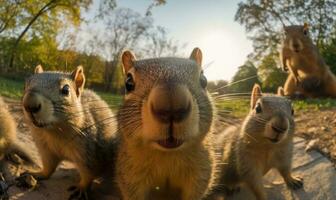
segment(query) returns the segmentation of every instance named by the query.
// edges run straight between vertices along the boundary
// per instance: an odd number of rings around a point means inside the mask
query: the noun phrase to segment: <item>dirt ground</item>
[[[299,111],[295,114],[296,128],[296,134],[301,137],[305,138],[307,141],[307,148],[311,148],[317,150],[328,158],[333,162],[336,168],[336,108],[333,109],[316,111]]]

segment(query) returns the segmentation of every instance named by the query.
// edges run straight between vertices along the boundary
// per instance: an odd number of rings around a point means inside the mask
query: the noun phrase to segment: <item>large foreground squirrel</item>
[[[44,72],[41,66],[35,68],[35,74],[30,77],[26,80],[23,101],[23,107],[24,115],[42,160],[42,171],[35,173],[29,173],[38,179],[46,179],[51,176],[60,162],[64,160],[70,161],[74,163],[80,175],[80,181],[78,187],[72,187],[73,192],[69,199],[86,199],[88,190],[93,180],[98,177],[106,170],[111,170],[110,165],[114,158],[114,150],[116,133],[115,117],[107,104],[92,91],[84,89],[85,79],[83,69],[80,65],[72,73],[68,73],[49,71]]]
[[[309,31],[308,24],[305,23],[303,26],[294,25],[292,26],[284,26],[285,38],[282,44],[282,48],[280,52],[280,58],[283,70],[290,72],[288,77],[284,86],[284,92],[286,96],[294,97],[298,96],[307,97],[336,97],[336,78],[324,61],[317,48],[313,43],[309,35]]]
[[[241,184],[245,184],[254,194],[257,200],[266,200],[266,195],[264,191],[262,177],[272,168],[277,169],[288,186],[293,189],[297,189],[302,187],[302,179],[292,176],[291,171],[291,167],[293,144],[293,139],[295,124],[294,125],[293,110],[290,101],[282,96],[262,94],[259,85],[255,85],[252,92],[251,99],[251,108],[249,114],[241,125],[228,128],[217,140],[218,141],[216,147],[218,154],[222,154],[222,168],[218,187],[218,191],[224,191],[228,194],[236,191]]]
[[[209,94],[206,89],[207,81],[202,70],[202,52],[196,47],[191,54],[190,59],[178,58],[160,58],[140,60],[136,60],[134,55],[130,51],[125,51],[122,56],[123,70],[126,77],[125,85],[126,89],[125,100],[118,113],[118,125],[122,137],[117,159],[117,180],[124,200],[174,199],[185,200],[200,200],[211,188],[215,175],[215,156],[210,143],[213,134],[212,129],[214,117],[213,109]]]

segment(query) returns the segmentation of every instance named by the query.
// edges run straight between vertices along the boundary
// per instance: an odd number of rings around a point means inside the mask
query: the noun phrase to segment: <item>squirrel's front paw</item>
[[[84,190],[80,188],[77,186],[72,186],[68,188],[68,191],[72,193],[71,194],[69,198],[67,199],[70,200],[89,200],[89,196],[88,195],[87,190]]]
[[[291,177],[291,179],[286,181],[287,186],[292,189],[295,190],[299,189],[303,187],[303,179],[300,177]]]
[[[31,174],[27,172],[25,172],[15,179],[16,183],[16,184],[18,187],[31,188],[35,188],[38,184],[38,180],[42,180],[37,176],[34,176],[34,174]]]

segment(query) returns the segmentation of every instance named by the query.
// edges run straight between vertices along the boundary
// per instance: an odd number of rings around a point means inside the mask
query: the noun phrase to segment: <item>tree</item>
[[[57,24],[61,24],[62,21],[70,22],[78,25],[80,20],[80,8],[87,8],[91,4],[91,0],[43,0],[21,1],[18,4],[18,1],[5,0],[5,4],[7,4],[9,8],[11,4],[15,4],[17,6],[14,6],[15,10],[10,16],[4,24],[9,24],[9,22],[16,22],[13,26],[19,33],[13,45],[13,46],[9,61],[9,68],[12,68],[19,44],[22,39],[35,23],[39,21],[39,26],[45,27],[44,25],[54,21],[53,25]],[[54,31],[57,32],[57,27],[54,26]]]
[[[154,57],[171,56],[175,56],[177,55],[185,48],[186,44],[184,44],[180,45],[178,41],[173,40],[172,38],[168,38],[167,30],[164,27],[158,26],[152,29],[151,29],[147,36],[145,43],[146,43],[145,48],[142,49],[143,53],[149,57]]]
[[[238,9],[235,15],[235,20],[244,25],[246,30],[249,34],[249,38],[252,40],[256,58],[273,53],[277,52],[277,45],[281,38],[281,30],[283,25],[300,25],[307,21],[311,26],[311,35],[318,47],[323,47],[324,44],[328,43],[329,38],[328,36],[335,31],[336,23],[336,1],[330,0],[308,0],[304,1],[276,0],[247,0],[238,4]]]
[[[18,14],[21,10],[21,4],[23,4],[23,1],[21,0],[15,0],[11,1],[7,0],[0,0],[0,34],[4,31],[6,30],[14,27],[16,23],[16,18]]]
[[[126,49],[134,49],[136,52],[141,50],[137,46],[140,41],[144,41],[148,33],[147,31],[152,27],[153,19],[150,17],[143,16],[139,13],[127,8],[118,8],[104,16],[101,21],[102,23],[102,27],[97,29],[92,27],[97,25],[92,23],[87,26],[87,30],[84,30],[91,38],[85,43],[83,48],[102,57],[107,61],[105,65],[104,76],[104,80],[105,90],[114,90],[112,82],[118,79],[118,67],[120,54]],[[86,47],[90,45],[90,49]],[[100,30],[104,28],[104,31]]]
[[[273,55],[266,55],[262,60],[259,66],[258,67],[258,74],[262,84],[263,91],[269,92],[276,93],[279,86],[283,86],[285,81],[287,77],[287,73],[284,72],[279,68],[278,67]]]
[[[207,85],[207,88],[210,93],[215,93],[217,95],[221,95],[225,94],[229,92],[228,87],[227,87],[229,83],[227,82],[229,81],[223,80],[219,80],[215,82],[213,81],[209,81]]]
[[[245,92],[251,92],[251,91],[255,83],[261,84],[260,83],[258,76],[258,71],[257,69],[251,61],[246,61],[245,64],[239,67],[238,70],[234,76],[229,84],[230,86],[229,88],[230,92],[244,93]]]
[[[326,62],[330,67],[331,71],[336,75],[336,35],[335,37],[336,31],[335,34],[331,36],[331,37],[330,41],[321,48],[321,52],[323,56],[324,57]]]

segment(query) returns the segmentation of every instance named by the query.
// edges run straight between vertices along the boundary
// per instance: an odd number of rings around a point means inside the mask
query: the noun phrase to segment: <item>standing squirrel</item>
[[[309,35],[309,28],[306,22],[303,26],[294,25],[292,26],[284,26],[285,37],[282,44],[282,48],[280,52],[280,60],[284,71],[290,71],[289,75],[284,86],[284,91],[286,96],[295,97],[295,96],[312,97],[336,97],[336,78],[324,61],[317,48],[313,43]]]
[[[54,72],[50,71],[44,72],[41,66],[37,66],[34,74],[26,80],[23,101],[23,107],[25,118],[31,130],[32,135],[42,160],[42,171],[35,173],[29,173],[39,180],[49,178],[55,170],[59,163],[64,160],[71,161],[76,167],[80,175],[80,181],[78,186],[69,188],[73,192],[70,196],[70,199],[87,199],[87,192],[93,180],[101,175],[108,166],[109,160],[114,157],[113,151],[116,134],[115,135],[116,126],[114,123],[115,117],[105,102],[92,91],[88,90],[84,90],[85,78],[82,66],[79,66],[71,73]]]
[[[212,137],[213,115],[214,110],[208,93],[206,89],[207,81],[201,68],[202,54],[200,48],[195,48],[191,54],[190,59],[178,58],[159,58],[140,60],[136,60],[134,55],[129,51],[125,51],[122,55],[123,70],[126,77],[125,85],[126,91],[124,102],[120,109],[117,117],[121,138],[116,165],[116,179],[124,200],[174,199],[185,200],[199,200],[206,194],[213,183],[215,170],[215,156],[210,143]]]
[[[20,145],[18,145],[16,137],[17,132],[15,120],[9,111],[7,107],[8,107],[1,97],[0,98],[0,158],[2,162],[6,157],[9,158],[14,154],[16,154],[25,161],[29,164],[34,164],[34,162],[32,159]]]
[[[280,173],[286,183],[290,188],[295,189],[301,188],[303,184],[302,179],[291,176],[291,162],[292,158],[294,126],[293,111],[290,101],[281,96],[273,95],[268,95],[262,94],[259,85],[256,84],[252,90],[251,101],[251,110],[241,126],[230,127],[218,138],[216,146],[218,154],[222,154],[222,162],[225,163],[222,167],[219,184],[219,190],[225,191],[230,193],[237,190],[240,184],[245,184],[255,195],[257,200],[266,200],[266,195],[264,191],[262,177],[272,168],[276,168]]]

